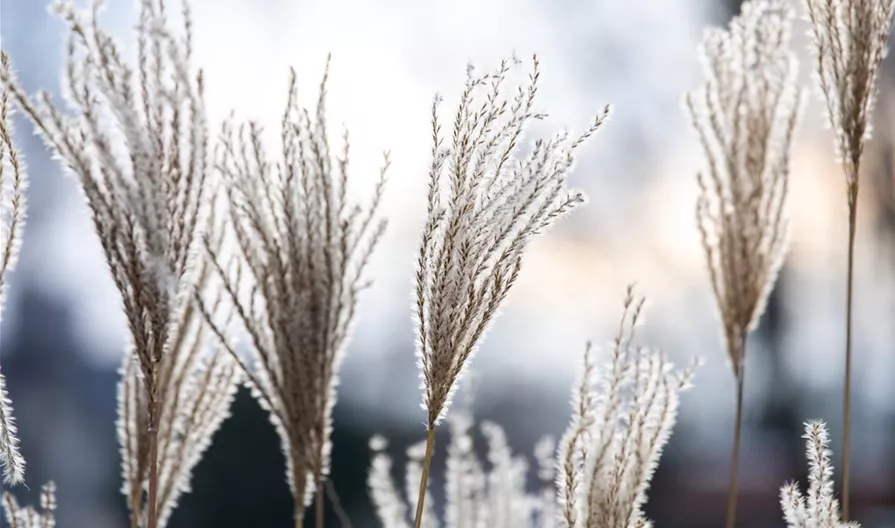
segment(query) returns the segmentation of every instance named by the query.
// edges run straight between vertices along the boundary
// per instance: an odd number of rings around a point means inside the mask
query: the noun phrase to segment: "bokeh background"
[[[460,0],[433,2],[398,0],[193,0],[197,65],[205,67],[210,117],[218,119],[234,108],[237,115],[275,122],[285,101],[288,66],[296,66],[305,100],[313,101],[327,52],[333,52],[329,119],[352,130],[354,180],[359,194],[372,189],[382,150],[390,149],[394,162],[384,210],[392,223],[370,269],[376,285],[362,299],[356,332],[344,363],[335,418],[333,482],[355,526],[374,526],[365,489],[369,436],[384,433],[396,458],[423,435],[410,306],[414,254],[425,210],[429,104],[436,91],[445,95],[448,109],[461,90],[467,60],[489,69],[503,56],[539,54],[543,68],[539,107],[550,112],[549,127],[579,130],[608,102],[616,107],[611,123],[584,149],[571,183],[589,194],[589,203],[531,246],[522,276],[474,362],[476,414],[506,426],[513,450],[528,453],[543,434],[560,435],[568,421],[568,393],[587,339],[608,342],[618,318],[625,286],[634,280],[651,301],[643,340],[684,363],[695,355],[705,358],[694,389],[684,395],[680,418],[653,484],[647,511],[660,527],[719,527],[723,518],[735,388],[724,354],[695,227],[694,208],[700,153],[681,108],[682,95],[702,79],[695,50],[704,26],[724,24],[738,8],[737,0]],[[18,418],[30,487],[13,490],[23,501],[34,502],[40,483],[53,478],[59,487],[59,527],[113,528],[126,526],[114,429],[117,371],[127,335],[118,300],[75,180],[62,172],[25,120],[17,116],[15,132],[30,167],[29,214],[19,267],[11,277],[0,342],[0,356]],[[776,495],[784,480],[806,478],[801,422],[819,417],[829,421],[838,465],[841,406],[846,221],[844,187],[819,102],[813,88],[794,147],[791,185],[792,247],[763,320],[749,345],[739,527],[783,526]],[[895,124],[895,80],[889,59],[863,169],[857,251],[853,447],[853,512],[868,527],[895,526],[895,182],[892,159]],[[182,499],[171,527],[289,527],[291,508],[278,441],[264,413],[244,390],[195,475],[193,491]],[[64,25],[46,11],[49,0],[0,0],[0,35],[26,89],[59,92]],[[104,21],[127,44],[135,22],[132,1],[109,0]],[[802,81],[811,87],[805,21],[798,19],[794,45],[803,61]],[[435,490],[440,489],[443,456],[435,457]]]

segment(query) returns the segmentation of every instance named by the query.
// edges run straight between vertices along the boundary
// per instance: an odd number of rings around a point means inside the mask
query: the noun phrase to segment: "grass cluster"
[[[206,117],[203,74],[192,66],[192,24],[188,4],[183,3],[183,28],[171,28],[163,0],[141,0],[135,32],[136,62],[124,59],[122,48],[99,23],[100,2],[83,12],[62,1],[53,8],[68,26],[64,109],[48,93],[26,94],[4,52],[0,72],[0,221],[0,299],[17,254],[25,213],[26,168],[12,140],[10,114],[14,106],[24,113],[62,164],[80,183],[128,324],[129,340],[122,364],[118,398],[118,422],[123,488],[132,528],[163,528],[190,484],[191,474],[229,411],[235,390],[244,383],[267,412],[281,440],[297,528],[308,515],[322,528],[340,364],[349,341],[370,258],[387,226],[378,213],[391,158],[386,154],[366,204],[348,200],[350,145],[347,130],[339,147],[332,147],[325,109],[329,62],[313,109],[298,104],[296,71],[292,71],[275,154],[267,151],[258,122],[212,124]],[[660,350],[640,345],[636,337],[644,300],[629,286],[616,336],[603,351],[587,346],[566,432],[557,443],[545,437],[534,452],[540,488],[527,488],[528,460],[511,452],[503,429],[495,423],[481,423],[488,460],[479,460],[473,445],[475,423],[467,406],[451,409],[452,396],[521,272],[529,243],[587,200],[566,185],[578,154],[609,119],[610,107],[598,111],[584,131],[528,139],[529,124],[545,117],[535,106],[541,76],[537,56],[525,81],[513,87],[509,74],[523,63],[514,57],[485,72],[470,66],[456,107],[445,114],[438,96],[432,104],[427,206],[413,283],[415,332],[427,438],[409,450],[404,486],[393,481],[386,439],[372,438],[373,458],[366,482],[381,524],[390,528],[439,526],[428,483],[437,427],[449,427],[443,522],[448,527],[640,528],[652,525],[643,512],[650,481],[674,426],[682,392],[689,387],[697,364],[675,369]],[[685,96],[685,108],[705,157],[695,214],[726,352],[735,381],[736,407],[726,526],[735,527],[740,436],[749,333],[757,327],[787,251],[790,152],[802,105],[796,56],[789,47],[794,10],[784,0],[748,0],[727,27],[707,30],[700,51],[706,81]],[[844,173],[849,222],[845,357],[842,513],[834,496],[828,431],[820,420],[805,424],[810,480],[806,497],[791,483],[781,489],[781,506],[789,527],[849,527],[849,481],[852,288],[859,171],[895,0],[805,0],[812,27],[816,74]],[[0,374],[0,459],[5,484],[22,484],[25,474],[10,403]],[[39,510],[20,506],[9,493],[3,494],[6,519],[13,528],[54,527],[55,486],[45,485]],[[248,355],[238,351],[240,338],[247,343]]]

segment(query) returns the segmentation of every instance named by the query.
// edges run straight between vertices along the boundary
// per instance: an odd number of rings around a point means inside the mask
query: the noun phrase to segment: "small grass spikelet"
[[[848,523],[840,521],[839,505],[834,495],[833,470],[830,458],[831,454],[829,447],[830,440],[826,425],[823,421],[816,420],[805,423],[806,452],[809,463],[809,484],[807,497],[802,495],[797,484],[793,482],[785,484],[781,489],[780,496],[781,504],[788,528],[860,528],[860,524],[854,522]]]
[[[56,504],[56,488],[54,482],[48,482],[41,488],[40,499],[40,510],[30,506],[22,507],[9,492],[2,492],[2,504],[8,528],[55,528],[56,524],[55,516]]]

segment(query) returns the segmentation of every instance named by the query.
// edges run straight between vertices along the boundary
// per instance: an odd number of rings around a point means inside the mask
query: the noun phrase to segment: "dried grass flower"
[[[2,76],[2,92],[0,92],[0,319],[2,319],[8,273],[12,271],[17,263],[26,213],[26,190],[28,179],[25,163],[12,139],[12,108],[10,102],[9,80],[14,79],[7,54],[0,50],[0,76]],[[16,484],[24,481],[25,461],[20,452],[12,404],[7,394],[5,378],[0,371],[0,466],[2,466],[2,481],[7,484]]]
[[[369,204],[352,204],[348,197],[349,139],[345,131],[341,152],[332,154],[326,117],[326,95],[329,59],[313,112],[299,105],[296,73],[291,73],[287,102],[280,126],[281,160],[271,161],[263,145],[261,128],[255,121],[235,127],[231,121],[223,126],[216,167],[224,178],[229,208],[229,227],[234,236],[236,255],[228,256],[209,244],[206,249],[237,319],[249,337],[253,360],[251,365],[240,358],[224,326],[207,317],[232,356],[240,363],[255,397],[269,413],[279,435],[288,464],[287,479],[294,497],[296,526],[301,526],[305,510],[317,491],[317,524],[323,526],[323,485],[328,474],[331,455],[332,410],[335,403],[340,364],[350,338],[360,293],[369,284],[363,275],[372,254],[385,229],[386,220],[376,220],[390,159],[387,154]]]
[[[447,421],[451,436],[447,451],[444,493],[444,528],[459,528],[477,526],[508,528],[554,526],[555,498],[552,483],[552,466],[553,444],[548,439],[538,445],[539,481],[548,492],[532,493],[526,487],[530,464],[525,458],[512,453],[503,428],[492,422],[483,422],[478,429],[485,440],[487,457],[482,461],[476,453],[474,421],[471,412],[466,408],[454,411]],[[375,436],[370,443],[373,454],[367,482],[373,504],[379,521],[384,528],[408,528],[412,526],[408,517],[408,511],[417,506],[417,489],[421,476],[425,453],[425,441],[408,448],[404,484],[403,488],[395,483],[391,475],[392,459],[386,452],[388,445],[383,437]],[[427,489],[427,496],[421,522],[423,527],[434,528],[441,525],[436,515],[431,490]]]
[[[526,155],[519,146],[528,122],[546,117],[533,110],[540,75],[537,57],[527,84],[518,87],[512,99],[504,98],[506,76],[518,60],[504,60],[494,72],[478,73],[471,67],[454,117],[452,136],[446,145],[438,115],[440,97],[432,105],[432,160],[429,170],[428,215],[419,251],[416,286],[417,348],[428,427],[433,428],[445,414],[458,379],[520,271],[524,249],[533,238],[586,199],[581,192],[566,190],[565,182],[574,165],[576,149],[598,129],[608,117],[608,106],[582,135],[570,139],[566,131],[548,139],[538,139]]]
[[[812,49],[816,58],[815,71],[829,121],[835,134],[835,143],[849,189],[857,187],[864,142],[871,136],[871,117],[876,100],[880,72],[886,49],[895,4],[894,0],[806,0],[808,18],[811,24],[813,40]]]
[[[686,95],[686,106],[706,158],[707,171],[698,175],[699,193],[696,209],[697,222],[713,292],[719,312],[725,346],[736,380],[736,413],[730,475],[727,528],[733,528],[736,514],[736,494],[747,335],[757,326],[786,254],[788,239],[787,200],[791,144],[799,113],[800,93],[797,83],[798,64],[789,46],[793,12],[782,0],[750,0],[742,4],[740,15],[733,18],[728,30],[713,28],[707,30],[700,49],[706,81],[701,88]]]
[[[843,517],[849,519],[852,339],[854,256],[859,187],[859,176],[864,143],[870,136],[871,116],[876,100],[881,65],[886,53],[886,46],[895,4],[894,0],[806,0],[808,15],[813,31],[813,50],[816,57],[816,77],[826,105],[826,111],[835,135],[835,144],[845,176],[848,211],[848,226],[845,322],[846,326],[842,442],[843,446],[842,483]]]
[[[699,229],[715,298],[720,312],[724,338],[730,361],[735,374],[742,368],[746,334],[757,326],[787,250],[788,222],[785,206],[788,188],[791,143],[799,111],[800,91],[797,85],[798,64],[789,46],[793,12],[781,1],[752,0],[744,3],[741,14],[731,21],[729,30],[713,28],[706,31],[701,48],[706,82],[701,88],[686,95],[686,106],[706,157],[706,172],[698,174],[700,192],[696,210]]]
[[[860,524],[853,522],[840,522],[839,505],[834,495],[833,470],[830,458],[832,453],[829,449],[830,440],[826,425],[823,421],[810,421],[805,424],[806,451],[809,464],[809,485],[807,497],[803,496],[795,482],[787,483],[781,488],[780,501],[788,528],[860,528]]]
[[[520,272],[524,250],[535,237],[584,200],[584,194],[566,189],[566,180],[573,167],[577,148],[600,128],[608,117],[608,106],[581,135],[571,137],[564,131],[549,139],[537,139],[527,154],[519,147],[527,125],[546,116],[533,109],[540,76],[539,62],[536,56],[527,83],[519,85],[511,98],[505,97],[507,75],[519,62],[516,58],[504,60],[496,70],[482,74],[469,65],[466,82],[453,120],[451,140],[443,138],[439,114],[440,96],[432,104],[432,145],[427,204],[428,212],[418,256],[415,295],[418,364],[420,369],[424,409],[427,413],[427,445],[420,490],[422,504],[436,426],[446,413],[456,384]],[[419,508],[415,526],[419,528],[423,511]]]
[[[40,510],[30,507],[21,506],[9,492],[3,492],[2,497],[2,503],[8,528],[55,528],[56,524],[55,518],[56,502],[55,492],[56,488],[54,482],[49,482],[41,488],[40,499]]]
[[[634,343],[636,329],[640,323],[644,302],[629,286],[625,297],[623,313],[618,332],[608,349],[608,359],[598,369],[594,361],[591,346],[587,347],[579,382],[572,390],[572,419],[560,442],[556,456],[558,524],[566,528],[638,528],[652,525],[641,510],[647,500],[646,494],[664,446],[669,440],[676,419],[681,392],[689,388],[697,360],[685,369],[677,371],[661,351],[642,347]]]
[[[67,109],[63,109],[45,92],[29,97],[8,74],[3,79],[48,146],[80,182],[101,245],[123,305],[130,336],[119,401],[119,436],[122,441],[124,484],[133,526],[163,527],[178,494],[187,489],[191,469],[226,412],[236,377],[227,357],[204,353],[201,325],[194,312],[192,293],[204,272],[194,256],[205,229],[213,224],[208,204],[212,185],[202,73],[191,70],[192,30],[189,5],[183,4],[183,34],[172,32],[163,0],[140,0],[136,31],[136,66],[124,59],[121,46],[99,24],[103,3],[95,0],[85,13],[66,2],[56,2],[52,8],[68,25],[67,55],[64,67]]]

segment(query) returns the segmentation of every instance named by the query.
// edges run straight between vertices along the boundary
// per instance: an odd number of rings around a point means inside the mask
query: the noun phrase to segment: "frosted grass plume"
[[[2,320],[8,274],[15,268],[18,258],[26,214],[26,192],[28,180],[26,165],[12,138],[12,110],[9,84],[14,81],[14,73],[11,68],[7,54],[0,49],[0,74],[2,85],[0,96],[0,320]],[[2,466],[2,479],[5,484],[17,484],[24,482],[25,468],[25,461],[20,452],[16,425],[11,401],[8,397],[5,378],[0,371],[0,466]]]
[[[84,12],[68,2],[55,2],[52,9],[68,26],[63,73],[65,111],[46,91],[30,97],[9,75],[3,74],[11,93],[57,158],[79,181],[114,282],[120,294],[130,336],[124,372],[119,425],[123,454],[124,492],[128,499],[132,525],[159,528],[165,524],[169,507],[180,492],[187,490],[188,473],[222,416],[232,393],[226,382],[236,378],[204,363],[206,356],[195,351],[205,341],[191,333],[197,330],[191,295],[202,272],[195,254],[205,229],[211,227],[209,201],[212,184],[208,155],[209,134],[205,110],[203,74],[192,70],[192,26],[188,3],[183,5],[183,32],[171,29],[166,4],[160,0],[140,0],[135,34],[137,59],[134,65],[123,57],[122,48],[100,24],[103,2],[94,0]],[[181,438],[184,416],[177,407],[211,405],[216,411],[203,414],[201,435],[193,428]],[[194,381],[208,371],[222,374],[207,388],[215,393],[202,392]],[[225,358],[212,361],[229,373]],[[182,457],[171,453],[185,450],[196,455]],[[122,417],[130,404],[131,414]]]
[[[823,421],[816,420],[805,423],[805,433],[803,437],[806,441],[806,451],[809,464],[809,483],[807,497],[802,494],[797,483],[791,482],[784,485],[780,491],[780,502],[788,528],[860,528],[860,524],[853,522],[848,523],[840,520],[839,504],[834,495],[833,468],[830,458],[832,454],[829,448],[830,440],[826,425]]]
[[[234,243],[234,255],[224,254],[219,247],[206,244],[210,264],[222,283],[224,297],[233,307],[234,318],[250,339],[251,363],[237,353],[227,328],[208,313],[206,318],[233,359],[239,364],[256,398],[267,411],[280,437],[287,464],[286,477],[294,497],[294,521],[299,527],[315,494],[317,498],[317,523],[323,525],[323,488],[330,469],[332,418],[341,361],[349,341],[361,292],[369,285],[363,273],[387,225],[377,217],[390,161],[386,154],[368,203],[355,205],[348,200],[350,141],[346,130],[340,151],[332,153],[326,116],[326,101],[329,66],[328,59],[314,110],[299,105],[297,74],[291,71],[285,108],[280,125],[281,159],[273,161],[263,145],[259,123],[234,124],[232,119],[223,124],[215,166],[226,184],[228,227]]]

